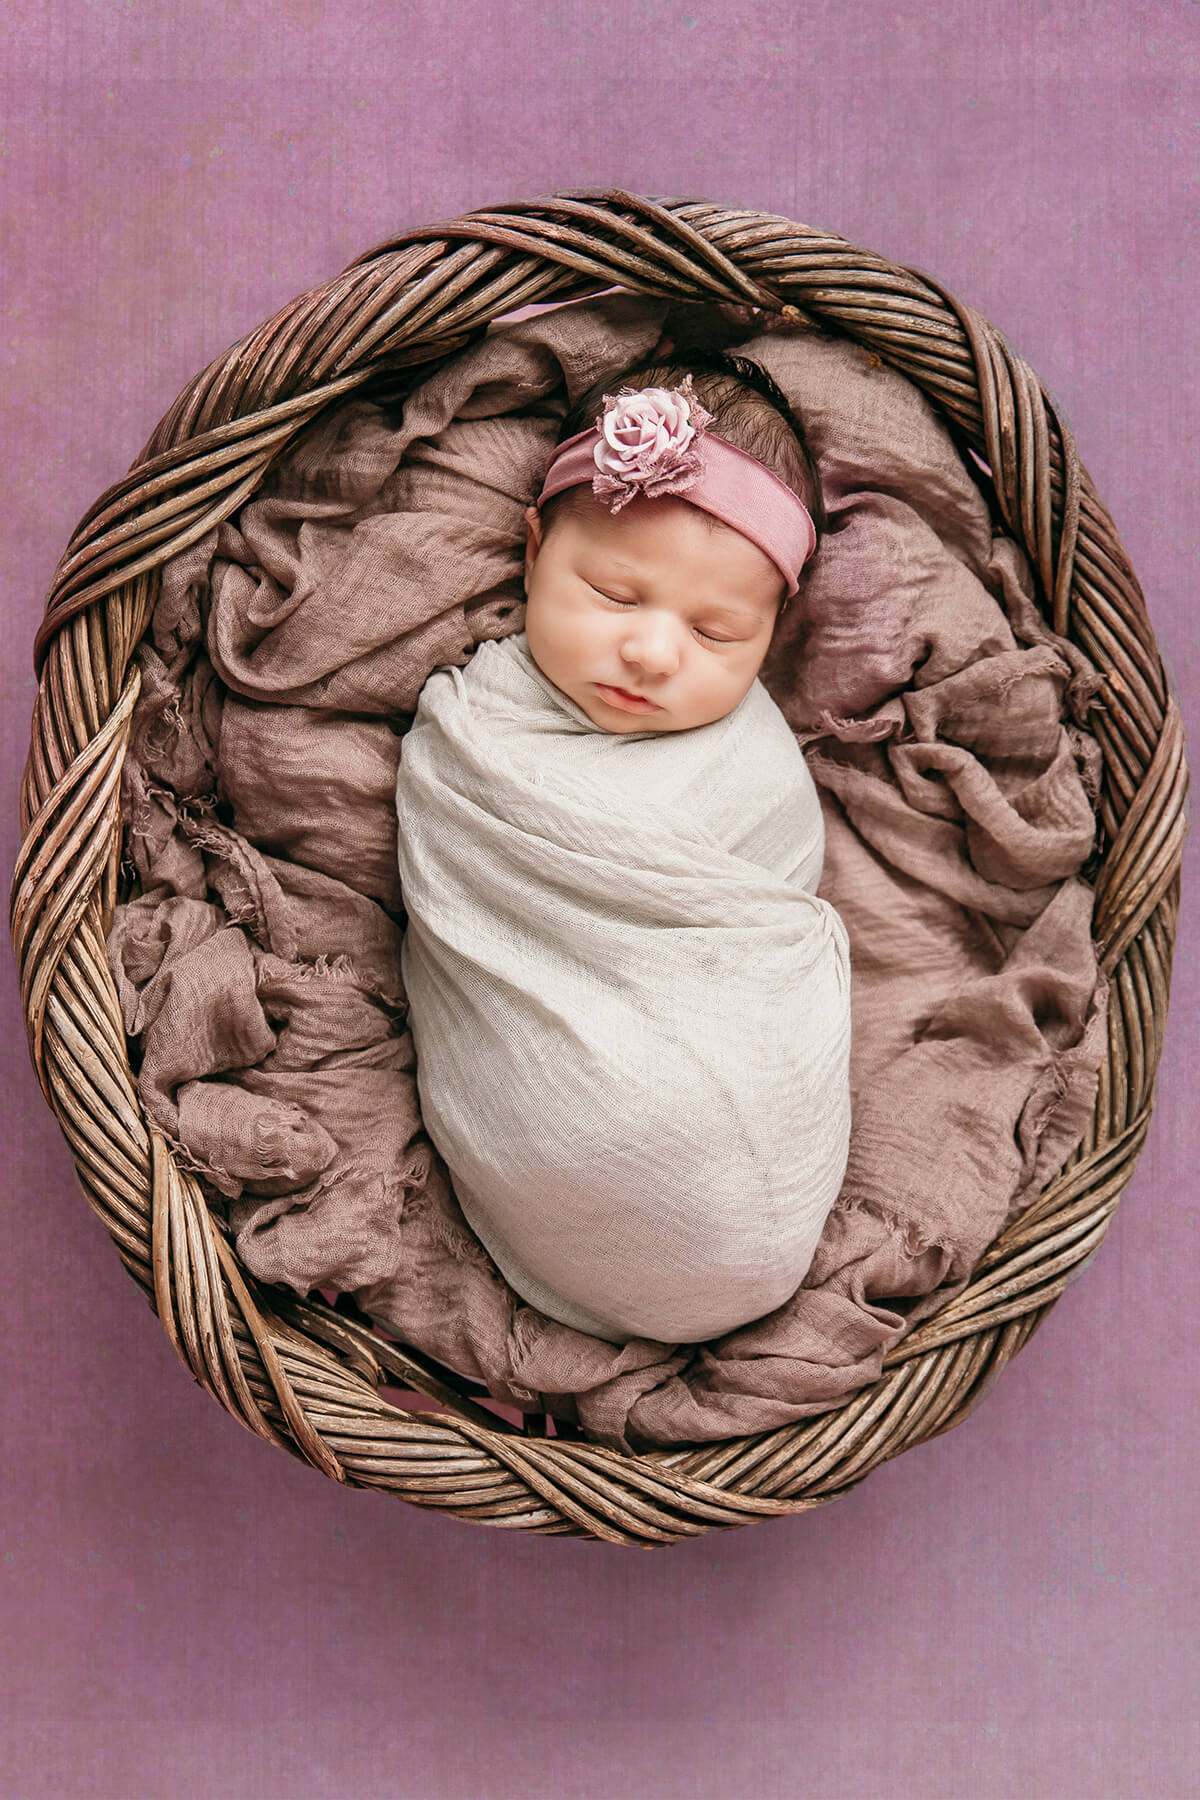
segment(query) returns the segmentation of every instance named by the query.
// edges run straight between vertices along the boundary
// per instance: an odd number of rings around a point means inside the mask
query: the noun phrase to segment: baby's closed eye
[[[636,606],[639,602],[609,595],[590,584],[600,598],[611,606],[626,607]],[[698,627],[693,627],[698,636],[713,644],[722,645],[734,643],[740,640],[728,638],[718,637],[703,631]]]

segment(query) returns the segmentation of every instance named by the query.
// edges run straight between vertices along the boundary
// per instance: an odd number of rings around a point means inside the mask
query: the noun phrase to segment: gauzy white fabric
[[[401,885],[408,919],[401,957],[423,1123],[448,1169],[465,1218],[513,1289],[553,1319],[611,1341],[703,1342],[765,1315],[797,1291],[843,1179],[849,1144],[850,963],[848,933],[834,908],[815,894],[825,848],[817,790],[784,717],[759,680],[726,718],[682,732],[606,732],[538,669],[523,632],[481,644],[465,668],[441,667],[427,680],[403,743],[396,791]]]

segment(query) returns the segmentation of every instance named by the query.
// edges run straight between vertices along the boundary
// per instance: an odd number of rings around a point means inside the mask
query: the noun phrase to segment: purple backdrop
[[[67,1149],[29,1071],[12,971],[2,990],[8,1130],[4,1229],[0,1791],[7,1795],[272,1800],[274,1796],[695,1800],[1182,1797],[1200,1791],[1195,1561],[1197,1172],[1195,916],[1185,910],[1157,1109],[1146,1150],[1101,1254],[967,1425],[889,1465],[832,1508],[645,1556],[597,1545],[511,1538],[328,1483],[245,1433],[188,1379],[81,1196]],[[16,853],[16,785],[28,742],[32,638],[58,554],[83,510],[126,467],[185,381],[223,347],[395,229],[558,188],[609,183],[781,212],[930,273],[996,323],[1056,396],[1138,569],[1187,716],[1198,697],[1192,611],[1197,480],[1196,9],[1159,3],[837,6],[829,0],[511,4],[304,0],[249,7],[213,0],[14,0],[3,20],[5,474],[15,489],[4,511],[4,864]]]

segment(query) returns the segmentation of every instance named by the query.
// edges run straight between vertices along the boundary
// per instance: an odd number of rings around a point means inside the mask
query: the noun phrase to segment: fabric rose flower
[[[639,493],[649,496],[684,492],[696,482],[702,470],[694,443],[712,421],[713,415],[704,409],[692,391],[692,375],[688,373],[678,388],[621,389],[616,397],[604,395],[605,412],[595,420],[600,436],[593,453],[597,472],[592,484],[595,494],[610,499],[610,510],[615,514]]]

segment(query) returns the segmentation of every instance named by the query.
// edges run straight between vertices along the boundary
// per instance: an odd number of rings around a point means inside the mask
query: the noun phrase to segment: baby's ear
[[[526,573],[531,568],[541,544],[543,535],[543,521],[536,506],[530,505],[525,510],[524,516],[527,524],[525,563]]]

